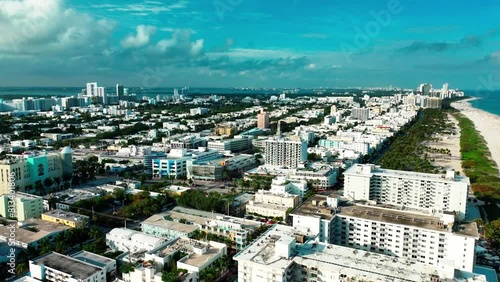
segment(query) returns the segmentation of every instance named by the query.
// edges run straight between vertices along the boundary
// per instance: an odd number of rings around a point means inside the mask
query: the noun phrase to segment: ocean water
[[[493,91],[473,92],[469,93],[466,91],[464,91],[466,95],[479,98],[470,102],[473,107],[489,112],[496,115],[500,116],[500,91]]]
[[[15,96],[24,97],[49,96],[72,96],[80,93],[84,86],[80,87],[0,87],[0,98]],[[227,88],[188,88],[188,94],[199,94],[203,95],[214,94],[278,94],[282,93],[283,89],[249,89]],[[129,94],[134,94],[140,96],[172,95],[174,88],[149,88],[129,87]],[[106,87],[106,93],[115,93],[115,88],[111,87]],[[178,87],[180,95],[182,87]],[[298,92],[305,91],[302,93],[307,93],[307,90],[302,90]]]

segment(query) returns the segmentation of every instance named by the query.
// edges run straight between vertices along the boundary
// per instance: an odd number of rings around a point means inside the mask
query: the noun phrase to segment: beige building
[[[266,129],[269,128],[269,113],[265,112],[262,108],[261,113],[260,112],[257,116],[258,122],[258,128],[262,129]]]
[[[299,196],[286,193],[282,193],[278,194],[271,192],[263,190],[259,190],[255,195],[255,199],[249,202],[246,206],[246,212],[249,214],[255,214],[266,217],[273,217],[285,219],[287,215],[287,209],[297,207],[299,203]]]

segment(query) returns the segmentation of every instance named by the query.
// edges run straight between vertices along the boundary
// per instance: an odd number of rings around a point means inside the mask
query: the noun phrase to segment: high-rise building
[[[354,165],[344,173],[345,178],[344,191],[345,197],[354,200],[372,200],[378,203],[394,205],[409,208],[426,209],[429,213],[446,212],[454,212],[461,219],[465,219],[466,205],[470,183],[468,177],[456,175],[454,171],[449,171],[444,175],[412,172],[383,169],[378,166],[368,164],[364,165]]]
[[[293,226],[296,230],[316,234],[319,241],[366,251],[385,254],[408,261],[422,263],[435,266],[450,265],[457,269],[468,271],[472,271],[475,260],[475,242],[479,237],[476,223],[455,220],[455,215],[451,213],[439,213],[433,214],[406,208],[395,209],[382,205],[345,203],[344,199],[320,195],[314,195],[291,213]]]
[[[86,95],[89,96],[98,96],[98,92],[97,88],[98,88],[97,82],[93,82],[91,83],[87,83],[86,88]]]
[[[262,129],[266,129],[269,128],[269,113],[265,112],[262,108],[261,111],[258,115],[257,117],[258,119],[258,128]]]
[[[104,87],[98,87],[97,90],[97,96],[101,98],[103,104],[107,104],[108,100],[107,102],[107,95]]]
[[[331,107],[330,114],[336,113],[337,111],[337,106],[336,105],[332,105]]]
[[[423,83],[425,84],[420,84],[418,88],[417,87],[417,92],[418,92],[423,95],[429,95],[431,90],[432,90],[432,85],[427,83]]]
[[[353,108],[351,111],[351,117],[358,120],[365,121],[369,119],[370,108]]]
[[[124,95],[124,89],[123,85],[119,84],[116,84],[116,96],[118,96],[118,98],[120,101],[123,97]]]
[[[438,97],[432,97],[424,96],[422,99],[422,107],[424,108],[441,109],[442,107],[442,99]]]
[[[301,139],[297,136],[293,136],[293,138],[285,139],[279,138],[269,139],[265,141],[265,159],[266,165],[277,166],[283,166],[291,168],[295,168],[299,166],[299,164],[303,163],[307,161],[307,142]]]
[[[442,88],[441,91],[441,97],[442,99],[451,98],[449,95],[449,87],[448,83],[445,83]]]
[[[408,95],[407,95],[403,97],[403,104],[406,105],[412,106],[416,106],[417,101],[416,100],[416,96],[412,94]]]
[[[329,281],[333,282],[352,281],[405,281],[410,282],[433,281],[471,281],[486,282],[486,276],[458,269],[449,264],[444,264],[437,266],[429,265],[415,261],[411,262],[404,259],[400,259],[388,254],[379,254],[326,243],[318,243],[313,236],[306,233],[299,232],[292,227],[280,225],[275,225],[234,257],[238,264],[238,282],[265,281]]]

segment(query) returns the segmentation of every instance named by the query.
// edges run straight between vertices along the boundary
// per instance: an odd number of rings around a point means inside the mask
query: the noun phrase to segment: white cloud
[[[181,56],[196,57],[203,54],[204,48],[204,39],[198,39],[192,42],[192,38],[193,31],[179,29],[174,31],[171,38],[161,40],[156,44],[150,48],[150,51],[156,54],[164,55],[168,55],[176,57]]]
[[[104,4],[92,5],[92,8],[103,9],[112,12],[128,12],[142,15],[147,14],[156,14],[170,12],[177,9],[181,9],[186,8],[188,2],[183,0],[176,3],[167,5],[159,1],[145,1],[141,3],[135,4],[127,4],[123,5],[123,4],[118,5],[112,4]]]
[[[316,67],[316,65],[311,63],[311,64],[308,65],[304,68],[309,69],[315,69]]]
[[[153,26],[140,25],[136,27],[136,34],[127,36],[121,43],[122,47],[127,48],[139,48],[148,45],[150,41],[151,36],[155,34],[156,30],[157,29]]]
[[[2,0],[0,3],[0,35],[0,52],[13,56],[34,55],[44,53],[74,52],[82,50],[77,48],[85,46],[88,49],[104,46],[109,35],[114,28],[114,23],[106,20],[96,20],[87,15],[66,7],[63,0]]]

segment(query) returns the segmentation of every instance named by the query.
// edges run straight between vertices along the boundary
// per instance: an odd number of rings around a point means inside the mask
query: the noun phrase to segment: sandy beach
[[[442,167],[447,170],[452,169],[459,172],[462,176],[463,174],[460,147],[460,128],[456,119],[450,114],[447,115],[447,122],[453,123],[453,128],[450,128],[456,133],[452,134],[444,134],[437,136],[440,140],[437,142],[427,142],[426,146],[429,148],[444,149],[449,149],[449,155],[442,154],[438,153],[432,153],[428,152],[435,165]]]
[[[474,123],[476,128],[481,134],[484,138],[486,142],[491,153],[492,158],[496,163],[498,167],[500,164],[500,117],[482,110],[472,107],[469,101],[476,99],[477,98],[474,98],[452,103],[452,106],[457,109]]]

